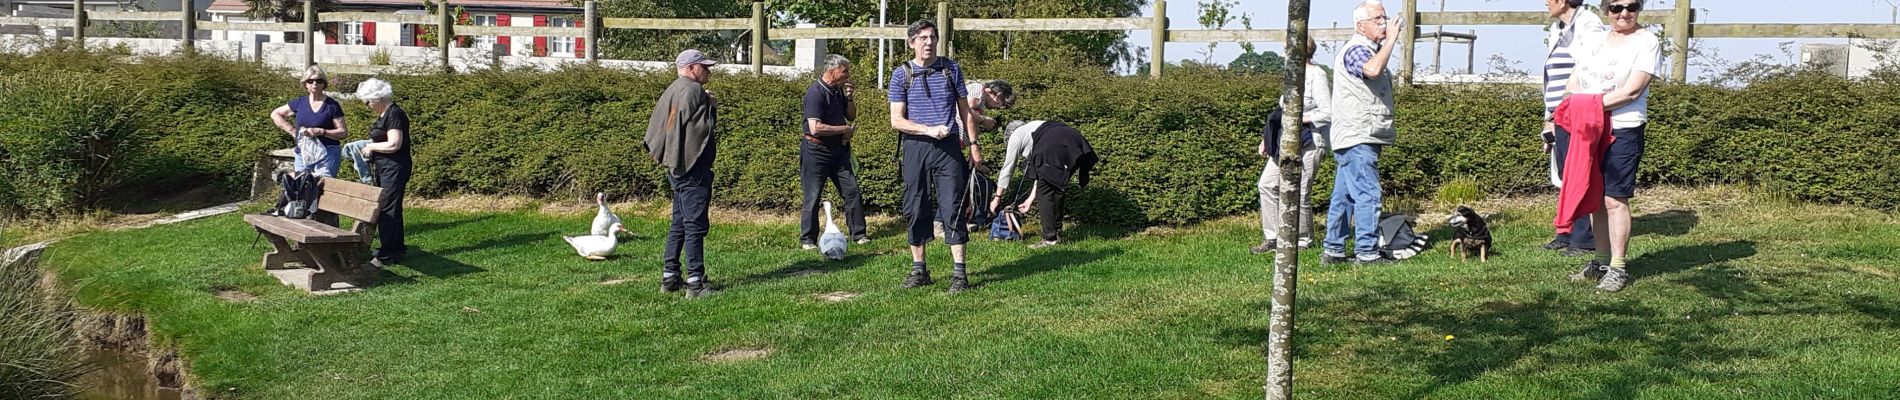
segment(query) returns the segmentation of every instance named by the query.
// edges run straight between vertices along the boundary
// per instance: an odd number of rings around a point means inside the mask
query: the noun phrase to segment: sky
[[[1900,0],[1694,0],[1699,22],[1722,23],[1892,23],[1893,5],[1900,5]],[[1451,32],[1476,32],[1476,73],[1495,73],[1486,62],[1493,55],[1499,55],[1515,63],[1512,68],[1533,71],[1539,70],[1544,57],[1543,28],[1538,26],[1445,26],[1443,30]],[[1800,43],[1846,43],[1846,39],[1703,39],[1702,44],[1716,51],[1714,56],[1732,63],[1748,60],[1762,53],[1784,63],[1792,63],[1781,49],[1783,43],[1793,42],[1796,50]],[[1444,1],[1444,11],[1544,11],[1544,0],[1416,0],[1419,12],[1436,12]],[[1236,19],[1226,29],[1241,29],[1238,18],[1241,13],[1252,14],[1255,29],[1280,29],[1285,27],[1288,0],[1241,0],[1232,12]],[[1359,0],[1312,0],[1311,28],[1351,27],[1350,12]],[[1173,0],[1167,5],[1171,29],[1198,29],[1199,0]],[[1164,54],[1169,61],[1202,60],[1208,45],[1199,43],[1169,43]],[[1467,52],[1464,45],[1446,44],[1442,57],[1444,70],[1465,69]],[[1431,73],[1434,44],[1427,41],[1418,43],[1415,52],[1420,73]],[[1215,62],[1226,64],[1242,53],[1238,43],[1218,45],[1211,54]],[[1127,40],[1130,46],[1151,47],[1151,32],[1131,31]],[[1676,0],[1649,0],[1649,9],[1673,8]],[[1395,15],[1402,11],[1402,0],[1386,0],[1387,14]],[[1271,50],[1281,54],[1282,43],[1257,43],[1259,51]],[[1315,59],[1330,60],[1333,56],[1323,47]],[[1703,74],[1692,62],[1690,78],[1694,80]],[[1141,9],[1141,16],[1152,16],[1152,4]],[[1435,31],[1436,26],[1420,26],[1422,32]]]

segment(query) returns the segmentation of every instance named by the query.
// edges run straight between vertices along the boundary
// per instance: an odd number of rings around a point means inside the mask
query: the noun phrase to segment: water
[[[92,350],[86,355],[99,364],[99,369],[81,378],[81,385],[87,388],[80,396],[80,400],[181,400],[181,395],[178,390],[159,388],[156,381],[147,369],[149,359],[142,355],[113,350]]]

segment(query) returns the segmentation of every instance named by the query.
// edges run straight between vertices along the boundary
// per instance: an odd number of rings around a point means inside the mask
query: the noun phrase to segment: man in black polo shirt
[[[852,167],[853,157],[850,144],[857,126],[851,124],[856,115],[850,71],[851,64],[845,57],[833,54],[826,57],[824,74],[806,90],[803,106],[805,121],[800,148],[800,168],[803,196],[800,238],[802,249],[814,249],[819,235],[818,211],[826,178],[830,180],[837,188],[843,200],[842,205],[850,235],[859,244],[869,244],[858,179]]]

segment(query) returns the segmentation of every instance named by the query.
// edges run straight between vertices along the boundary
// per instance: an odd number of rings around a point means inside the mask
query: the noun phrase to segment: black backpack
[[[278,174],[277,181],[283,193],[276,206],[269,212],[273,215],[294,219],[305,219],[316,213],[319,199],[323,191],[321,177],[313,174],[297,172],[287,172]]]

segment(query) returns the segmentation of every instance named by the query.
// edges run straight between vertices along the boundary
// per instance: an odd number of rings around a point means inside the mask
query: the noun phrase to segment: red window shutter
[[[511,25],[511,18],[509,14],[498,14],[496,17],[496,25],[505,27]],[[510,48],[511,44],[510,36],[503,35],[497,37],[497,42],[505,49]]]
[[[428,46],[423,39],[425,32],[422,24],[411,24],[413,46],[420,47]]]
[[[547,37],[543,36],[535,36],[533,40],[533,51],[535,56],[546,56],[548,49],[548,44]],[[533,27],[546,27],[548,22],[548,17],[544,15],[533,15]]]
[[[585,40],[583,37],[574,38],[575,48],[575,58],[585,58],[584,54],[586,53]],[[576,20],[574,24],[575,27],[585,27],[585,20]]]
[[[333,23],[328,23],[329,28],[324,30],[325,44],[338,44],[338,37],[340,34],[340,27]]]
[[[363,40],[365,45],[376,45],[376,27],[374,22],[362,22]]]

